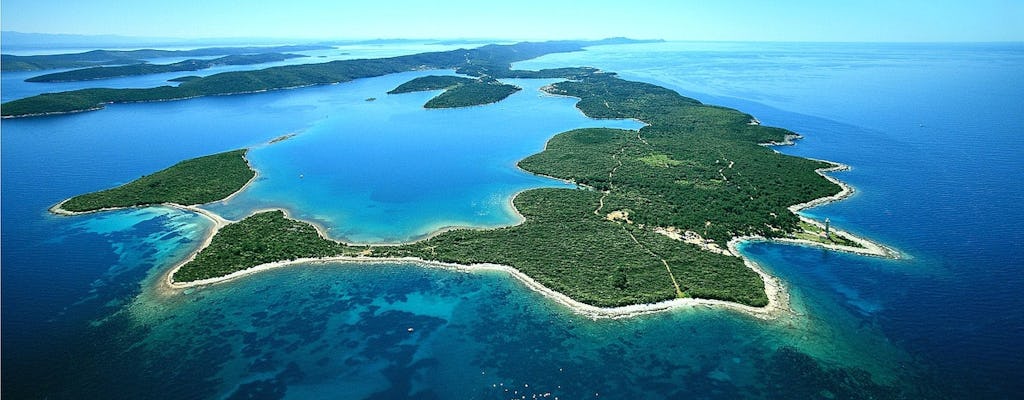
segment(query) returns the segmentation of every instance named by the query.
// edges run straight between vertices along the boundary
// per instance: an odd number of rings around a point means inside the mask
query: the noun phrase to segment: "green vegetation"
[[[306,223],[286,218],[282,211],[268,211],[249,216],[241,221],[221,228],[209,245],[190,262],[181,267],[173,276],[174,281],[185,282],[223,276],[255,266],[268,263],[305,257],[324,257],[338,255],[355,255],[364,248],[347,246],[321,237],[314,227]]]
[[[597,129],[576,130],[558,135],[548,143],[547,150],[522,160],[519,165],[528,171],[569,180],[603,191],[610,191],[605,199],[604,210],[629,210],[631,221],[649,226],[673,227],[698,233],[721,244],[736,236],[753,235],[777,237],[798,229],[799,218],[788,210],[788,206],[835,194],[842,189],[816,173],[814,169],[828,167],[826,163],[783,155],[757,144],[780,140],[790,131],[749,124],[750,116],[730,109],[705,105],[658,86],[622,80],[608,74],[598,74],[579,81],[558,83],[551,86],[550,92],[581,98],[577,106],[589,116],[599,118],[635,118],[650,124],[637,132]]]
[[[720,299],[758,306],[767,305],[767,299],[759,276],[744,265],[741,259],[712,253],[640,228],[633,224],[609,221],[603,214],[594,215],[602,194],[594,191],[562,189],[537,189],[521,193],[515,200],[515,205],[527,219],[522,225],[491,230],[459,230],[447,232],[425,241],[396,248],[375,248],[375,255],[412,256],[424,259],[463,264],[492,263],[512,266],[546,286],[584,303],[606,307],[657,302],[679,297],[672,279],[677,279],[683,296]],[[672,269],[670,275],[665,263]]]
[[[503,84],[493,79],[486,79],[482,78],[476,79],[454,76],[426,76],[413,79],[388,92],[390,94],[394,94],[432,90],[446,90],[423,105],[427,108],[453,108],[488,104],[500,101],[521,89],[513,85]]]
[[[177,87],[165,86],[142,89],[87,89],[38,95],[5,103],[0,108],[2,117],[21,117],[94,110],[102,108],[105,104],[147,101],[175,100],[203,96],[248,93],[345,82],[355,79],[380,76],[399,72],[428,69],[465,69],[472,75],[485,78],[516,77],[520,74],[572,78],[571,74],[592,73],[593,69],[577,68],[537,71],[509,71],[510,63],[552,53],[577,51],[586,46],[635,42],[627,39],[608,39],[599,41],[557,41],[536,43],[526,42],[509,45],[489,45],[469,50],[462,49],[377,59],[341,60],[324,63],[282,66],[253,71],[226,72],[183,82]],[[488,91],[488,96],[495,97],[494,93]]]
[[[664,154],[653,154],[638,158],[638,160],[648,165],[648,166],[663,167],[667,168],[669,167],[681,165],[683,163],[680,161],[671,159],[668,155]]]
[[[439,90],[445,90],[459,85],[472,83],[478,79],[447,75],[449,76],[429,76],[419,77],[406,82],[386,93],[391,94],[398,94],[422,91]]]
[[[180,162],[164,170],[142,177],[122,186],[98,192],[73,197],[62,204],[61,209],[76,212],[84,212],[116,207],[128,207],[166,203],[173,203],[185,205],[202,204],[222,199],[241,189],[256,173],[249,167],[244,157],[246,150],[236,150],[197,158]]]
[[[816,243],[838,245],[859,248],[865,248],[861,244],[833,231],[826,237],[824,229],[816,225],[802,221],[799,221],[799,230],[793,232],[788,235],[792,238],[809,241]]]
[[[489,82],[485,82],[478,80],[465,84],[461,84],[446,90],[437,96],[429,100],[424,106],[426,108],[453,108],[480,105],[494,103],[502,100],[521,89],[515,85],[503,84],[497,81]]]
[[[582,129],[561,133],[550,140],[545,150],[519,162],[527,171],[574,181],[590,189],[536,189],[521,193],[513,202],[526,219],[522,225],[488,230],[453,230],[411,245],[364,248],[371,257],[417,257],[422,259],[464,264],[494,263],[512,266],[548,287],[589,305],[614,306],[662,301],[680,297],[694,297],[725,300],[755,306],[768,304],[762,279],[737,257],[715,253],[653,232],[655,227],[672,227],[697,232],[721,245],[732,237],[744,235],[781,236],[800,230],[799,219],[786,208],[790,205],[837,193],[840,188],[813,171],[825,163],[782,155],[760,145],[792,133],[785,130],[748,124],[750,116],[730,109],[708,106],[658,86],[621,80],[610,74],[596,73],[577,81],[556,83],[548,91],[581,98],[577,106],[591,117],[635,118],[650,124],[638,131],[611,129]],[[292,256],[304,256],[313,253],[294,248]],[[350,254],[357,249],[344,247],[337,254]]]
[[[5,71],[30,71],[69,68],[80,68],[109,65],[123,65],[143,63],[145,59],[173,57],[203,57],[265,53],[276,53],[328,49],[332,47],[315,45],[292,45],[288,46],[260,47],[230,47],[204,48],[189,50],[161,50],[147,49],[126,51],[106,50],[96,50],[80,53],[22,56],[4,54],[0,56],[0,70]]]
[[[42,75],[26,79],[26,82],[67,82],[105,79],[119,77],[143,75],[172,72],[193,71],[224,65],[248,65],[279,61],[306,56],[294,54],[270,53],[261,53],[259,54],[231,55],[208,60],[198,59],[192,59],[170,64],[151,64],[145,63],[106,67],[92,67]]]
[[[526,219],[521,225],[488,230],[455,229],[420,242],[398,246],[351,247],[322,238],[310,225],[284,218],[281,212],[261,213],[221,229],[210,244],[176,274],[174,280],[187,281],[217,277],[265,263],[308,257],[359,255],[374,257],[410,257],[463,264],[494,263],[512,266],[550,288],[585,303],[600,306],[617,306],[689,297],[717,299],[755,306],[767,305],[763,280],[737,257],[720,254],[654,232],[657,226],[695,232],[720,246],[733,237],[748,235],[779,237],[807,231],[797,216],[788,211],[788,206],[837,193],[841,188],[814,172],[828,164],[780,154],[758,144],[783,141],[789,130],[747,124],[752,116],[730,109],[706,105],[658,86],[621,79],[586,67],[531,72],[540,75],[551,74],[573,79],[548,86],[549,93],[579,97],[578,108],[593,118],[633,118],[648,124],[638,131],[611,129],[583,129],[560,133],[550,140],[545,150],[521,161],[518,166],[528,171],[575,182],[583,189],[534,189],[519,194],[513,202]],[[280,88],[423,68],[459,68],[480,78],[428,77],[408,82],[392,92],[443,88],[454,93],[444,104],[464,104],[487,95],[471,91],[459,93],[458,89],[492,85],[497,77],[531,75],[529,71],[510,71],[510,61],[578,48],[580,42],[551,42],[495,46],[375,60],[357,60],[215,75],[182,83],[181,87],[203,93],[234,93],[259,88]],[[149,196],[162,185],[138,185],[139,191]],[[154,88],[127,93],[143,98],[153,96]],[[181,174],[203,174],[206,168],[194,168]],[[82,96],[102,95],[89,88]]]

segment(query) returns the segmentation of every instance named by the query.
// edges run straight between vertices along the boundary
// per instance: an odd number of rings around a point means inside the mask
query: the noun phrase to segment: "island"
[[[143,63],[145,59],[176,57],[208,57],[265,53],[279,53],[329,49],[333,47],[320,45],[287,45],[283,46],[247,47],[216,47],[187,50],[159,50],[151,49],[129,50],[96,50],[79,53],[22,56],[7,54],[0,55],[0,71],[32,71],[52,69],[79,68],[109,65],[122,65]]]
[[[416,242],[397,245],[355,245],[330,238],[318,226],[290,218],[284,210],[264,210],[237,221],[228,221],[206,210],[196,208],[216,223],[202,247],[167,273],[165,283],[176,288],[210,284],[285,265],[327,261],[372,262],[408,261],[457,269],[486,269],[506,271],[536,290],[587,315],[614,317],[671,308],[681,304],[720,305],[768,318],[788,309],[786,294],[780,283],[751,261],[744,259],[735,246],[745,240],[779,240],[885,257],[896,256],[892,250],[797,214],[798,210],[847,197],[853,189],[824,173],[845,167],[839,164],[784,155],[765,145],[791,144],[799,136],[785,129],[762,126],[752,115],[722,107],[707,105],[660,86],[621,79],[616,74],[589,68],[514,72],[507,64],[485,62],[472,64],[478,79],[434,76],[408,82],[391,92],[448,89],[462,85],[489,85],[494,76],[547,75],[559,73],[572,76],[541,89],[549,95],[578,98],[577,107],[588,117],[637,119],[646,125],[638,130],[594,128],[572,130],[555,135],[543,150],[517,163],[525,171],[576,184],[576,189],[548,188],[525,190],[512,198],[512,207],[522,216],[519,224],[500,228],[447,230]],[[178,201],[166,193],[146,201],[96,201],[86,208],[92,210]],[[176,168],[194,174],[187,180],[201,186],[226,186],[208,181],[217,174]],[[147,193],[146,177],[127,185]],[[218,200],[212,196],[186,202]]]
[[[246,150],[241,149],[197,158],[180,162],[166,169],[139,178],[119,187],[73,197],[58,204],[51,210],[57,213],[79,213],[113,209],[161,204],[192,205],[202,204],[223,199],[240,190],[255,177],[255,171],[251,169],[245,157]]]
[[[575,68],[535,71],[510,71],[511,63],[548,54],[581,50],[587,46],[644,42],[628,39],[615,38],[596,41],[569,41],[525,42],[508,45],[488,45],[477,48],[425,53],[376,59],[337,60],[332,62],[271,67],[259,70],[227,72],[188,80],[174,86],[121,89],[93,88],[42,94],[0,104],[0,115],[4,118],[37,116],[99,110],[107,104],[116,103],[179,100],[204,96],[241,94],[340,83],[355,79],[380,76],[400,72],[433,69],[454,69],[460,73],[483,78],[575,78],[582,74],[593,73],[593,69]]]
[[[423,91],[442,90],[445,91],[425,103],[424,108],[454,108],[489,104],[498,102],[522,89],[514,85],[504,84],[493,78],[486,79],[482,78],[475,79],[456,76],[426,76],[413,79],[386,93],[395,94]]]
[[[261,53],[255,54],[232,55],[211,59],[191,59],[169,64],[153,64],[145,63],[117,66],[102,67],[98,66],[36,76],[24,80],[28,82],[65,82],[97,80],[121,77],[145,75],[163,73],[201,70],[224,65],[249,65],[288,60],[294,58],[307,57],[302,55],[286,53]]]

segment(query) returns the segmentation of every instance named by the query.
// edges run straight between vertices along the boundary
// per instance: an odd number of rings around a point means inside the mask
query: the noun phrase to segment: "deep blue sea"
[[[715,399],[754,398],[1017,398],[1024,388],[1024,183],[1024,44],[855,44],[671,42],[594,48],[518,63],[519,69],[588,65],[668,87],[707,103],[729,106],[755,115],[763,124],[788,128],[805,136],[784,153],[847,163],[853,170],[834,175],[857,188],[853,198],[805,212],[900,250],[903,259],[887,260],[770,243],[746,244],[741,250],[785,282],[799,315],[770,322],[719,309],[686,309],[621,320],[587,320],[500,273],[465,273],[413,265],[307,265],[264,272],[224,284],[169,295],[159,290],[158,277],[197,246],[210,223],[190,213],[157,207],[72,217],[51,216],[46,209],[66,197],[117,185],[191,157],[248,146],[261,178],[238,197],[206,207],[236,219],[258,208],[281,207],[326,227],[334,238],[360,242],[410,241],[443,226],[494,226],[516,222],[507,198],[523,188],[561,185],[515,169],[515,161],[542,149],[546,139],[561,131],[582,126],[637,127],[634,121],[590,120],[573,108],[573,100],[540,95],[538,88],[551,81],[514,81],[525,89],[498,104],[455,110],[424,110],[421,106],[433,93],[386,95],[386,91],[425,71],[296,90],[159,103],[115,105],[98,112],[0,122],[0,268],[2,396],[13,398],[298,398]],[[45,90],[4,73],[0,89],[4,100]],[[332,57],[424,51],[407,47],[324,51]],[[152,77],[119,79],[121,87],[156,85]],[[294,138],[268,146],[268,140],[293,132]]]

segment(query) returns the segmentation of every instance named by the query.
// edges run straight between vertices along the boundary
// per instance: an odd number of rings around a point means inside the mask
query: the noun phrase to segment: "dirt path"
[[[642,244],[630,231],[623,226],[623,230],[627,233],[634,242],[645,251],[652,256],[658,259],[662,262],[666,269],[674,286],[676,291],[677,297],[684,298],[685,296],[680,287],[669,265],[666,260],[655,253]]]
[[[615,173],[623,164],[618,156],[625,152],[626,146],[619,149],[620,150],[611,156],[617,162],[616,166],[612,168],[608,175],[609,179],[609,188],[607,191],[603,191],[603,194],[599,200],[599,205],[594,211],[594,215],[599,215],[604,206],[604,200],[610,193],[614,188],[612,181],[613,177]]]

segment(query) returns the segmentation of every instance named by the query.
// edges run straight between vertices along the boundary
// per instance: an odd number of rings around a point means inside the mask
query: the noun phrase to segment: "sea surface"
[[[853,170],[834,174],[858,190],[852,198],[804,212],[899,250],[903,258],[888,260],[772,243],[746,243],[741,251],[785,282],[798,315],[767,322],[724,309],[690,308],[620,320],[589,320],[547,299],[500,272],[463,273],[411,264],[313,264],[267,271],[227,283],[172,294],[159,289],[159,277],[198,246],[211,224],[190,212],[154,207],[70,217],[51,216],[46,209],[67,197],[120,184],[192,157],[248,146],[260,179],[238,196],[206,207],[234,219],[266,207],[279,207],[325,227],[337,239],[364,243],[408,241],[447,226],[498,226],[517,222],[507,200],[523,188],[563,185],[519,171],[514,162],[543,148],[544,142],[558,132],[587,125],[637,129],[636,121],[591,120],[573,108],[573,100],[542,95],[537,89],[550,80],[515,80],[524,90],[497,104],[454,110],[425,110],[420,106],[436,92],[390,95],[384,92],[411,78],[437,72],[423,71],[304,89],[157,103],[114,105],[102,111],[42,118],[3,120],[0,124],[0,268],[2,396],[13,398],[335,398],[698,399],[771,398],[1016,398],[1024,389],[1024,186],[1024,44],[857,44],[669,42],[599,47],[517,63],[518,69],[588,65],[664,86],[701,101],[750,112],[766,125],[785,127],[805,137],[783,153],[843,162]],[[46,91],[4,73],[1,95]],[[410,46],[362,49],[387,55],[433,50]],[[122,87],[155,85],[151,76],[120,79]],[[268,141],[289,133],[297,136],[272,145]]]

